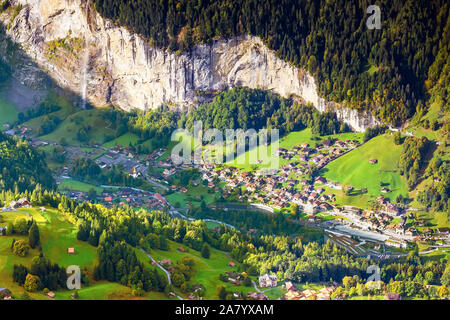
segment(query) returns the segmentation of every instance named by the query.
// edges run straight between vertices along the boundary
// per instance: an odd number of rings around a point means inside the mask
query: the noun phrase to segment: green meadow
[[[117,145],[121,145],[123,147],[128,147],[130,144],[135,145],[137,144],[139,140],[138,136],[132,133],[126,133],[114,139],[102,145],[104,146],[102,147],[109,148],[113,147]]]
[[[66,119],[70,115],[80,110],[75,106],[66,98],[53,92],[49,92],[47,96],[46,101],[50,104],[55,105],[60,107],[60,110],[59,110],[50,114],[56,116],[62,120]],[[34,118],[24,123],[24,127],[25,126],[31,129],[34,136],[36,136],[39,129],[42,124],[43,118],[49,115],[44,115],[39,117]]]
[[[218,285],[224,286],[228,291],[239,292],[246,294],[250,291],[254,291],[254,287],[235,286],[230,283],[225,283],[219,280],[219,275],[224,273],[230,270],[237,271],[237,267],[229,267],[227,263],[232,262],[237,263],[227,255],[227,253],[211,248],[211,255],[209,259],[203,258],[199,252],[178,243],[169,240],[169,251],[156,250],[152,250],[148,252],[152,257],[158,261],[165,259],[170,259],[173,264],[180,262],[183,257],[186,256],[192,258],[195,262],[195,275],[189,282],[190,285],[201,284],[206,288],[206,292],[204,299],[209,300],[218,298],[216,294],[216,289]],[[136,249],[138,258],[144,261],[150,261],[143,253]],[[183,247],[187,251],[181,252],[177,250],[178,247]]]
[[[79,145],[77,146],[85,145],[92,141],[96,143],[103,144],[115,135],[115,131],[109,127],[110,123],[104,120],[102,116],[102,109],[94,109],[92,110],[83,110],[69,116],[51,133],[41,137],[44,140],[59,142],[63,138],[71,145]],[[86,132],[88,137],[87,141],[82,142],[78,140],[78,133],[82,127],[87,128]]]
[[[54,262],[65,267],[72,265],[76,265],[90,269],[92,268],[96,260],[96,248],[90,245],[86,242],[83,242],[76,239],[77,230],[76,226],[69,222],[63,214],[53,210],[38,213],[36,209],[27,209],[34,217],[41,214],[45,219],[45,223],[38,223],[39,228],[41,235],[41,243],[45,256],[49,257]],[[75,248],[75,254],[67,254],[67,248]]]
[[[367,188],[367,195],[370,197],[376,197],[382,195],[389,197],[392,201],[398,195],[407,196],[408,192],[406,181],[398,172],[398,163],[401,154],[402,146],[394,144],[392,136],[384,134],[372,139],[360,147],[331,162],[320,173],[329,180],[338,182],[345,185],[351,185],[357,189]],[[392,191],[386,194],[381,193],[380,189],[384,186]],[[368,163],[371,158],[377,159],[377,164]],[[349,200],[349,199],[341,194],[341,200]],[[356,192],[355,197],[366,196]]]
[[[200,185],[195,187],[189,188],[187,192],[183,193],[179,191],[172,193],[166,196],[166,199],[173,205],[180,208],[188,208],[187,202],[189,201],[195,206],[200,206],[202,199],[207,205],[215,201],[215,193],[208,193],[208,187],[200,186]],[[202,197],[199,199],[196,197]],[[179,204],[179,206],[176,205]]]
[[[104,189],[100,187],[90,184],[82,182],[77,180],[71,179],[64,179],[58,186],[58,190],[62,191],[64,190],[68,190],[84,192],[88,192],[92,189],[93,189],[98,193],[96,194],[100,194],[102,193]]]
[[[13,104],[6,102],[0,93],[0,125],[2,125],[5,123],[12,123],[16,121],[17,121],[18,116],[18,112],[16,108]]]

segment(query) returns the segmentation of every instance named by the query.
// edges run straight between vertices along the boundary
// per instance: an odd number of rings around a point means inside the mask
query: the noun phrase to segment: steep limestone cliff
[[[154,108],[164,103],[186,107],[193,107],[203,99],[204,93],[215,92],[239,85],[262,89],[271,90],[285,97],[291,96],[301,100],[313,103],[319,111],[332,110],[336,112],[339,118],[349,124],[354,130],[361,131],[378,123],[371,114],[360,114],[356,111],[334,103],[328,102],[318,96],[315,80],[308,72],[294,67],[279,58],[256,37],[244,36],[228,40],[218,40],[206,45],[200,45],[188,52],[181,54],[170,53],[151,46],[145,39],[130,32],[126,29],[103,19],[93,8],[88,6],[86,0],[12,0],[14,6],[22,5],[22,9],[15,16],[13,8],[2,14],[0,19],[7,28],[6,33],[41,69],[46,71],[59,85],[81,94],[86,79],[86,95],[88,102],[95,106],[111,104],[127,110],[134,108],[147,109]],[[18,76],[30,77],[30,72],[16,72]],[[14,60],[5,52],[1,52],[6,60]],[[88,60],[83,58],[88,49]],[[83,76],[87,69],[87,77]]]

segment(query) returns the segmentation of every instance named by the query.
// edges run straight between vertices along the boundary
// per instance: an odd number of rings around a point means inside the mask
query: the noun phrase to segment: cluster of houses
[[[212,164],[201,163],[198,168],[202,176],[202,180],[207,180],[212,188],[214,179],[226,182],[226,189],[231,190],[239,186],[244,186],[250,202],[258,202],[269,206],[275,209],[281,209],[295,203],[302,207],[304,212],[311,214],[321,211],[331,210],[332,206],[327,202],[334,201],[334,195],[323,194],[325,189],[320,186],[328,184],[330,188],[339,190],[343,187],[335,183],[328,183],[324,177],[318,177],[312,185],[306,180],[300,178],[311,171],[311,167],[320,168],[326,165],[333,160],[358,146],[358,141],[338,141],[325,140],[314,148],[310,148],[308,143],[304,143],[289,150],[281,148],[275,153],[290,162],[282,166],[276,175],[266,176],[259,170],[253,173],[245,172],[233,167],[224,167],[219,168]],[[298,189],[299,184],[303,185],[303,190]]]
[[[227,271],[226,270],[225,275],[228,281],[234,285],[238,285],[237,286],[241,285],[241,284],[244,279],[243,275],[237,272],[231,271]]]
[[[167,179],[171,176],[180,171],[187,170],[191,167],[191,164],[187,163],[180,157],[176,155],[170,155],[172,156],[168,156],[166,160],[161,160],[155,164],[157,165],[157,166],[164,169],[162,174],[163,178]]]
[[[139,207],[146,208],[151,210],[155,210],[162,209],[165,204],[161,200],[156,197],[154,193],[147,191],[131,188],[121,188],[116,191],[112,192],[108,191],[104,191],[98,200],[105,203],[105,206],[110,207],[113,205],[117,205],[122,206],[127,205],[135,207]]]
[[[343,141],[339,140],[334,141],[330,140],[325,140],[321,143],[318,143],[315,148],[310,147],[308,143],[303,143],[288,150],[280,147],[275,154],[286,160],[299,160],[300,162],[293,161],[289,164],[294,166],[293,167],[298,169],[300,175],[304,174],[311,164],[313,164],[320,168],[323,167],[333,160],[352,150],[360,145],[358,141],[354,140],[347,140]],[[300,164],[300,168],[296,167]]]
[[[325,178],[319,177],[315,180],[314,185],[308,183],[308,181],[291,178],[289,171],[281,171],[279,175],[267,176],[260,171],[252,172],[242,172],[238,169],[234,167],[225,167],[217,169],[211,164],[202,164],[198,167],[201,175],[201,179],[207,181],[209,187],[214,187],[214,178],[226,182],[225,190],[223,194],[224,198],[228,197],[229,192],[239,186],[244,186],[246,191],[246,195],[249,202],[260,203],[275,209],[281,209],[287,207],[292,203],[298,204],[307,213],[313,214],[320,211],[330,210],[333,207],[326,201],[335,201],[335,195],[324,194],[325,189],[320,185],[325,185],[327,182]],[[303,189],[299,190],[299,184],[304,185]],[[333,184],[337,190],[339,185]]]
[[[105,170],[109,170],[114,166],[116,167],[120,165],[124,171],[134,178],[141,176],[145,176],[148,170],[150,163],[148,162],[142,162],[136,158],[134,153],[130,152],[128,148],[121,148],[118,146],[111,149],[103,155],[94,161],[99,165],[101,169]]]
[[[148,191],[132,188],[123,187],[113,191],[104,190],[101,194],[97,196],[96,200],[101,203],[106,207],[110,208],[115,205],[122,206],[128,205],[128,206],[145,208],[151,210],[162,210],[167,204],[164,198],[160,195]],[[89,196],[87,193],[79,191],[64,191],[63,194],[72,199],[81,202],[89,200]]]
[[[317,291],[312,289],[308,289],[301,292],[290,282],[285,282],[285,288],[287,292],[284,297],[285,300],[330,300],[332,292],[337,288],[335,286],[325,287]]]

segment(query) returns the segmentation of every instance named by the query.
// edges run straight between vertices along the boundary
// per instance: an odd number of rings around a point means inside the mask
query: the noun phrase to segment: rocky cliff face
[[[319,111],[330,110],[336,111],[339,118],[349,124],[354,130],[361,131],[378,123],[371,114],[360,114],[356,111],[326,101],[318,96],[314,78],[305,71],[294,67],[280,59],[256,37],[245,36],[228,40],[219,40],[207,45],[199,45],[189,52],[178,54],[171,53],[152,47],[145,39],[130,32],[126,29],[103,19],[85,0],[12,0],[15,6],[24,6],[14,18],[13,7],[0,16],[0,20],[9,27],[6,33],[41,69],[46,71],[59,85],[81,94],[86,81],[86,95],[88,102],[95,106],[111,104],[127,110],[134,108],[147,109],[154,108],[164,103],[187,107],[195,106],[201,100],[205,93],[215,92],[239,85],[262,89],[271,90],[285,97],[291,96],[313,104]],[[15,73],[20,76],[30,79],[30,71]],[[6,53],[2,52],[6,60],[13,58]]]

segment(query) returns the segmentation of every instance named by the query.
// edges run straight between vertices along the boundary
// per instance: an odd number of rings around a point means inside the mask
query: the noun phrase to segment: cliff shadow
[[[74,109],[81,110],[82,97],[76,92],[67,88],[60,86],[53,78],[50,71],[44,69],[17,44],[11,38],[6,32],[7,26],[0,22],[0,55],[1,63],[6,66],[3,76],[3,81],[0,81],[0,100],[7,104],[12,105],[16,108],[17,112],[23,112],[29,109],[35,108],[46,99],[50,92],[65,98],[73,105]],[[0,112],[6,112],[6,110],[2,110],[4,104],[0,104]]]

